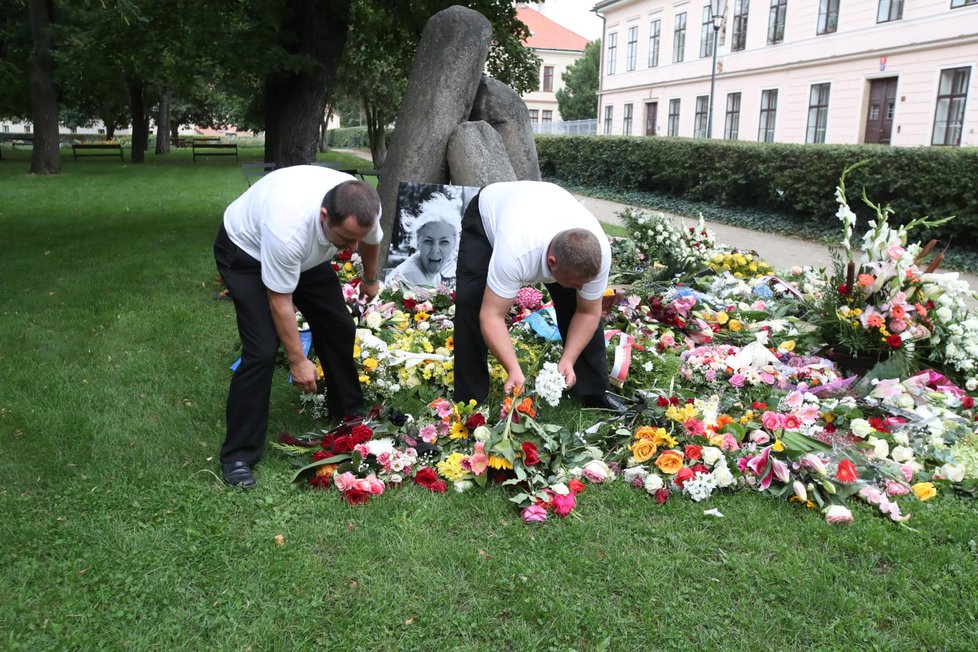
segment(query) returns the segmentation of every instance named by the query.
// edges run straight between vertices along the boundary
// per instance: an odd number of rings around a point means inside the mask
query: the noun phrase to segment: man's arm
[[[296,323],[295,312],[292,301],[292,294],[283,294],[269,290],[268,294],[270,309],[277,334],[285,349],[289,363],[294,385],[298,386],[303,392],[312,393],[316,392],[316,385],[317,375],[315,366],[307,357],[303,348]]]
[[[601,299],[587,300],[578,295],[576,310],[570,322],[568,334],[563,349],[563,353],[558,363],[558,369],[564,377],[567,388],[572,387],[576,382],[576,376],[573,367],[581,353],[593,336],[600,321],[602,303]]]
[[[525,379],[510,338],[505,319],[513,304],[513,299],[504,299],[487,287],[485,291],[480,313],[480,323],[484,341],[489,349],[506,370],[507,376],[504,386],[504,391],[508,394],[515,388],[521,387],[524,383]]]
[[[359,288],[361,298],[367,301],[372,300],[377,294],[379,290],[378,269],[378,260],[380,248],[380,244],[368,244],[361,242],[359,246],[363,271]],[[363,279],[374,279],[374,283],[366,283]]]

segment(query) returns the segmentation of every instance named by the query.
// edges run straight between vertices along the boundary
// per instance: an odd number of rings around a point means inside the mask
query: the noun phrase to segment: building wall
[[[816,83],[831,84],[825,143],[863,143],[871,82],[875,79],[897,77],[896,101],[891,144],[907,146],[930,145],[942,69],[966,67],[970,72],[961,145],[978,145],[978,4],[951,9],[951,0],[905,0],[902,20],[876,23],[879,0],[841,0],[837,32],[817,35],[819,0],[788,0],[783,43],[767,45],[770,0],[752,0],[749,4],[746,49],[731,53],[733,1],[728,0],[725,26],[721,29],[713,113],[713,138],[723,137],[727,94],[741,92],[739,140],[757,140],[762,90],[778,89],[775,141],[804,144],[808,121],[810,87]],[[645,103],[658,102],[657,134],[666,135],[669,99],[682,100],[678,136],[694,136],[695,98],[710,94],[711,57],[700,57],[701,27],[706,0],[626,0],[598,4],[598,12],[605,16],[599,109],[599,133],[603,133],[606,106],[613,107],[611,134],[623,134],[623,106],[631,102],[634,114],[633,135],[644,134]],[[684,62],[672,63],[674,19],[681,12],[688,14]],[[659,66],[648,66],[650,22],[661,20]],[[628,26],[638,26],[637,63],[635,71],[625,71]],[[607,75],[610,34],[618,34],[615,73]]]
[[[537,110],[537,122],[542,121],[544,111],[552,111],[552,121],[558,121],[562,120],[557,106],[556,91],[564,87],[562,76],[563,72],[581,56],[583,52],[575,51],[535,49],[536,54],[542,59],[541,67],[538,73],[540,90],[524,94],[523,99],[532,116],[532,111]],[[554,69],[553,90],[550,92],[543,92],[544,67],[553,65]]]

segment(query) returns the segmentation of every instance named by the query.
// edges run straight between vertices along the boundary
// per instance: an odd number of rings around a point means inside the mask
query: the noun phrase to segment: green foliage
[[[600,137],[536,137],[542,174],[571,185],[601,187],[627,192],[652,192],[687,200],[776,214],[793,229],[803,230],[808,225],[831,225],[836,232],[834,189],[842,169],[864,159],[869,163],[850,174],[849,184],[855,193],[865,193],[894,210],[894,224],[924,216],[935,218],[956,215],[956,219],[920,236],[923,240],[937,238],[945,245],[975,250],[976,244],[971,234],[978,226],[978,187],[973,182],[973,170],[978,169],[978,151],[973,148],[898,148],[870,145],[816,146],[673,138]],[[853,206],[863,228],[875,213],[867,206]]]
[[[327,131],[328,145],[333,148],[348,149],[363,149],[369,146],[369,141],[366,127],[345,127],[341,128],[331,129]]]
[[[599,39],[588,43],[582,56],[569,66],[560,76],[565,86],[556,92],[556,98],[560,115],[563,120],[572,120],[593,119],[597,118],[597,96],[599,75],[601,40]]]

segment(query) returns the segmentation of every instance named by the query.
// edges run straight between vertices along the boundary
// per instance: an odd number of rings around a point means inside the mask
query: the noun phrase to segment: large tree
[[[556,97],[561,118],[565,120],[572,120],[595,119],[597,115],[597,97],[599,73],[601,40],[597,40],[587,43],[583,55],[568,67],[560,76],[565,86],[556,92]]]
[[[51,0],[29,0],[29,8],[32,42],[33,46],[30,58],[30,88],[34,137],[31,164],[31,174],[59,174],[61,169],[60,158],[60,145],[58,119],[58,91],[54,77],[55,65],[53,55],[52,25],[55,11],[54,4]]]

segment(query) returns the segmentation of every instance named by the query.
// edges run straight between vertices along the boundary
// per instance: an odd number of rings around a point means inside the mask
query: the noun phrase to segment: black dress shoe
[[[585,407],[601,409],[623,413],[628,409],[625,403],[612,394],[606,393],[582,396],[582,401]]]
[[[252,489],[256,487],[257,483],[254,477],[251,469],[247,463],[243,461],[236,461],[222,465],[223,476],[225,483],[233,487],[244,489]]]

